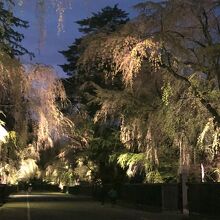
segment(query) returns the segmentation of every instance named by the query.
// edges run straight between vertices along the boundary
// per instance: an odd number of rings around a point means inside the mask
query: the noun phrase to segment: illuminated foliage
[[[96,181],[100,179],[104,182],[121,177],[121,182],[125,172],[131,181],[153,182],[176,181],[183,168],[187,167],[191,175],[190,180],[200,180],[199,167],[205,167],[206,179],[219,182],[220,111],[219,106],[220,70],[219,5],[214,0],[192,1],[169,0],[171,1],[153,3],[148,1],[135,5],[140,13],[136,18],[128,22],[127,14],[115,7],[111,8],[107,7],[90,18],[79,21],[80,29],[85,35],[73,43],[67,51],[61,51],[67,59],[67,64],[63,65],[63,69],[72,77],[65,82],[65,87],[72,102],[64,106],[66,98],[62,84],[55,76],[52,69],[41,65],[32,66],[25,73],[24,68],[20,66],[19,62],[1,53],[0,73],[0,100],[2,105],[10,106],[9,112],[2,108],[3,113],[10,112],[10,117],[13,118],[12,127],[16,132],[17,139],[16,144],[11,140],[1,146],[2,154],[1,168],[0,172],[6,172],[20,170],[20,178],[38,176],[37,168],[43,171],[40,176],[48,181],[62,185],[75,183],[79,180],[86,181]],[[58,30],[62,29],[63,14],[68,1],[53,1],[59,15]],[[36,153],[26,158],[28,141],[33,149],[37,149]],[[46,1],[40,0],[37,9],[44,13]],[[8,150],[5,146],[20,148],[8,157]],[[19,165],[11,162],[13,157],[18,157]],[[110,15],[114,17],[115,24],[109,23]],[[42,16],[39,24],[44,25],[44,20]],[[105,15],[108,22],[103,23]],[[117,17],[113,12],[120,12]],[[135,180],[138,175],[142,179]],[[54,145],[59,141],[59,147]],[[23,0],[18,3],[23,5]]]
[[[14,130],[15,132],[9,132],[9,137],[4,144],[2,144],[0,153],[1,157],[0,164],[2,175],[8,177],[3,181],[14,183],[20,180],[28,180],[38,174],[37,163],[39,161],[40,157],[39,151],[52,147],[54,142],[59,139],[65,138],[69,138],[69,134],[73,127],[73,123],[62,114],[60,109],[64,104],[66,96],[61,83],[57,77],[55,71],[49,67],[41,65],[35,65],[25,69],[20,65],[18,61],[7,55],[2,54],[1,65],[1,82],[0,86],[1,92],[1,97],[0,102],[1,108],[4,113],[3,120],[8,131]]]
[[[82,170],[87,170],[91,172],[93,181],[100,181],[100,179],[104,182],[112,181],[117,178],[120,174],[116,174],[118,170],[118,165],[114,169],[114,165],[108,163],[108,158],[110,153],[121,147],[121,142],[120,144],[117,137],[115,140],[115,133],[118,129],[116,125],[109,120],[108,119],[106,124],[99,123],[93,124],[93,120],[94,115],[99,108],[96,102],[92,98],[97,88],[105,87],[109,88],[112,87],[117,88],[121,86],[117,84],[118,80],[114,86],[111,80],[107,80],[105,73],[107,69],[112,67],[108,63],[99,70],[99,62],[89,63],[94,66],[91,72],[87,71],[84,65],[82,65],[82,69],[78,68],[77,64],[87,49],[85,43],[90,36],[96,36],[103,32],[106,34],[108,33],[112,33],[117,30],[120,26],[128,21],[127,13],[120,9],[116,5],[113,7],[106,7],[99,11],[100,12],[93,13],[91,17],[77,21],[79,25],[79,31],[85,34],[81,39],[76,39],[74,43],[70,46],[68,50],[60,52],[67,58],[67,63],[61,67],[72,77],[64,81],[67,94],[70,98],[74,107],[76,107],[79,113],[74,112],[72,113],[77,119],[80,115],[84,115],[82,122],[76,128],[85,141],[86,138],[86,144],[81,152],[75,153],[77,155],[75,159],[79,158],[83,159],[83,166],[76,166],[77,173],[81,173],[80,175],[80,179],[89,179],[85,175],[81,175]],[[94,119],[98,121],[98,114]]]
[[[87,36],[81,43],[81,47],[85,49],[78,60],[78,66],[79,72],[83,70],[91,74],[95,71],[103,71],[107,79],[111,78],[113,83],[116,76],[120,76],[124,85],[121,90],[94,85],[96,93],[90,96],[90,101],[97,103],[100,107],[96,113],[94,121],[107,121],[112,118],[120,124],[120,138],[125,147],[135,153],[149,154],[152,160],[147,160],[154,165],[154,171],[162,170],[165,162],[169,164],[162,156],[165,147],[175,146],[176,150],[172,163],[179,163],[179,173],[183,166],[193,166],[204,162],[207,168],[216,165],[215,159],[219,153],[219,133],[220,117],[218,99],[219,101],[219,27],[219,18],[218,14],[219,6],[215,1],[181,1],[175,0],[155,3],[147,2],[139,4],[135,7],[141,12],[139,16],[113,33],[100,32]],[[212,153],[211,160],[204,159],[209,155],[208,151]]]
[[[64,89],[61,83],[58,79],[55,72],[52,68],[46,66],[40,65],[32,66],[28,72],[27,78],[28,76],[29,87],[27,93],[27,97],[30,109],[29,112],[31,118],[36,128],[37,142],[37,147],[50,147],[53,145],[53,141],[55,141],[61,137],[66,135],[66,131],[67,131],[69,127],[72,127],[72,123],[62,114],[57,105],[57,99],[62,104],[66,98],[65,94]]]

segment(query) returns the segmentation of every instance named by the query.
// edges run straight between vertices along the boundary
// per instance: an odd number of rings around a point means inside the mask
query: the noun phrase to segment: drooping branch
[[[194,87],[188,78],[178,74],[171,66],[172,65],[161,64],[161,67],[167,69],[169,73],[171,73],[177,80],[181,80],[181,81],[185,82],[188,87],[192,88],[193,91],[195,95],[200,101],[201,103],[214,118],[215,123],[216,122],[219,127],[220,125],[220,115],[216,109],[216,108],[213,107],[208,100],[205,99],[195,86]]]

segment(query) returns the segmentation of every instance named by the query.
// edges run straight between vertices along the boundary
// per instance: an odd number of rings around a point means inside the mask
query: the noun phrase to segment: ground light
[[[1,125],[0,126],[0,141],[5,142],[6,141],[5,138],[8,134],[7,130]]]

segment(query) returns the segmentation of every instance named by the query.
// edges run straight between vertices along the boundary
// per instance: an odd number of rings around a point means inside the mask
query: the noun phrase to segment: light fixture
[[[0,141],[4,142],[7,140],[5,138],[8,134],[7,130],[1,125],[0,126]]]

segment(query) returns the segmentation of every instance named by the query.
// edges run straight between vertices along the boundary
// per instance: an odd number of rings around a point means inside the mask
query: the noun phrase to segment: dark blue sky
[[[73,22],[90,16],[92,12],[96,12],[102,8],[106,6],[112,6],[118,3],[120,8],[130,13],[131,14],[135,12],[131,7],[137,3],[141,2],[141,0],[70,0],[72,4],[72,9],[68,9],[65,11],[64,24],[64,32],[61,32],[58,36],[57,29],[57,19],[58,17],[54,8],[53,9],[49,3],[46,9],[45,20],[46,30],[46,37],[43,48],[39,48],[39,32],[38,17],[36,13],[36,0],[26,0],[22,7],[16,7],[15,11],[15,15],[25,20],[29,21],[30,28],[21,31],[25,36],[23,44],[26,48],[35,53],[36,57],[31,61],[26,57],[22,58],[23,63],[42,63],[52,65],[55,67],[60,75],[64,75],[62,71],[57,65],[65,63],[65,59],[62,55],[57,52],[60,50],[65,50],[73,42],[74,38],[80,36],[78,30],[78,26]],[[50,0],[45,1],[50,2]]]

